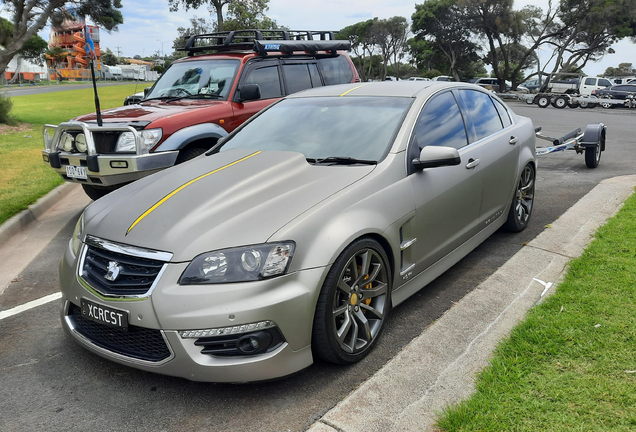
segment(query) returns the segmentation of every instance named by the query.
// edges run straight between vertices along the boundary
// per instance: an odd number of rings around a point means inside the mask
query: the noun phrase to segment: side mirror
[[[456,148],[451,147],[441,146],[425,146],[421,151],[419,159],[414,159],[412,163],[415,169],[420,170],[427,168],[433,168],[438,167],[459,165],[462,161]]]
[[[144,96],[144,98],[147,96],[151,89],[151,87],[148,87],[144,88],[143,92]]]
[[[245,84],[240,90],[239,97],[239,101],[242,102],[246,101],[257,100],[261,98],[260,88],[258,84]]]

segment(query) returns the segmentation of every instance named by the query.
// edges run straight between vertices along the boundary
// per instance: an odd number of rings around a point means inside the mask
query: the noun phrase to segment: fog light
[[[247,324],[236,326],[221,328],[216,328],[200,330],[180,331],[179,333],[182,338],[198,338],[216,336],[245,333],[251,331],[268,329],[276,326],[273,321],[262,321],[260,322]]]
[[[110,164],[111,168],[127,168],[128,166],[128,165],[127,161],[110,161]]]
[[[272,336],[269,333],[262,331],[254,333],[251,333],[240,338],[237,343],[237,347],[239,351],[244,354],[254,354],[265,351],[270,345],[272,340]]]
[[[47,154],[43,154],[43,161],[47,163],[49,162],[49,155]]]

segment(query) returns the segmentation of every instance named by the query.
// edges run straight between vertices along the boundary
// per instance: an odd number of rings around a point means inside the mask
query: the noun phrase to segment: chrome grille
[[[164,261],[137,256],[112,250],[105,249],[92,244],[86,244],[80,270],[81,279],[102,295],[119,297],[124,296],[143,296],[149,292],[166,264]]]

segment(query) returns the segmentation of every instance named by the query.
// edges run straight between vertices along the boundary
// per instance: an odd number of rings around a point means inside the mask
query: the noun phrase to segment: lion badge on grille
[[[119,275],[121,269],[119,265],[119,263],[113,261],[109,261],[107,272],[104,276],[104,278],[110,281],[115,281]]]

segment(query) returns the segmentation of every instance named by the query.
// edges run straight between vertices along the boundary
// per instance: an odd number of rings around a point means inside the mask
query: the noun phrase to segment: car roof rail
[[[333,31],[280,30],[251,29],[209,33],[187,36],[187,41],[184,47],[175,49],[179,51],[186,51],[190,57],[197,53],[212,51],[219,52],[241,50],[252,50],[264,56],[273,51],[291,54],[295,51],[311,52],[324,51],[331,51],[334,55],[337,50],[349,50],[352,44],[347,40],[336,40]]]

